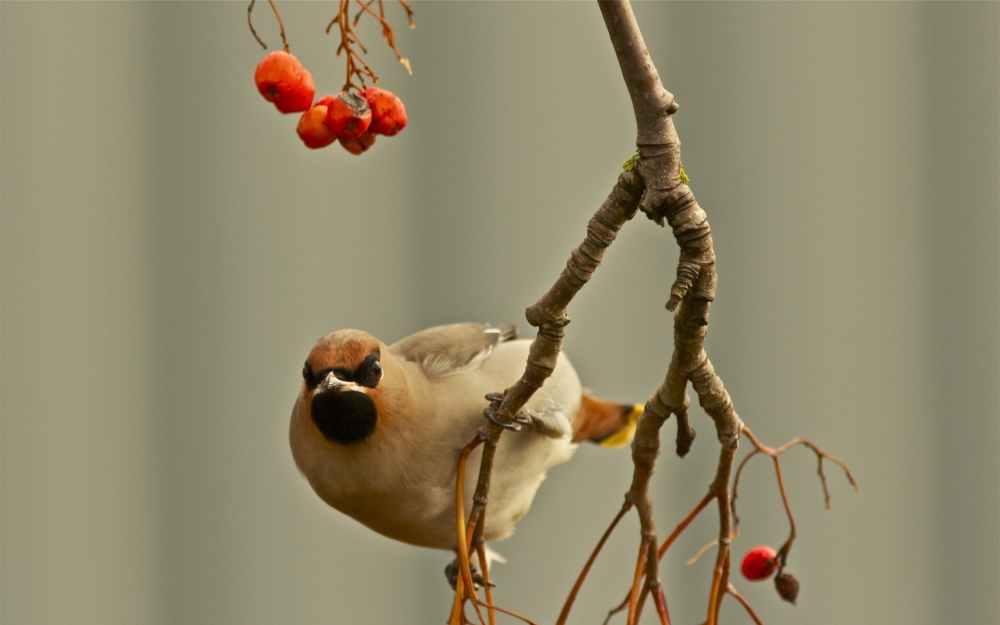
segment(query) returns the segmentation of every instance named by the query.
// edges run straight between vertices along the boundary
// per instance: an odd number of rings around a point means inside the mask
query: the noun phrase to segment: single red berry
[[[768,546],[757,546],[747,552],[742,562],[741,569],[743,574],[748,580],[755,581],[763,580],[769,578],[774,572],[777,566],[775,550]]]
[[[273,102],[278,110],[284,113],[303,112],[310,108],[315,92],[314,82],[311,75],[292,54],[282,51],[268,53],[258,65],[255,72],[255,82],[259,91],[268,102]]]
[[[325,123],[328,111],[328,107],[324,104],[318,104],[305,112],[300,119],[296,131],[307,147],[314,149],[322,148],[337,140],[337,135]]]
[[[364,96],[372,112],[372,119],[371,128],[373,133],[389,136],[397,135],[406,125],[407,119],[405,108],[401,99],[393,93],[373,86],[368,88],[364,92]]]
[[[345,137],[340,138],[341,144],[344,148],[353,154],[359,155],[365,151],[375,143],[376,137],[371,131],[367,131],[358,137],[351,138]]]
[[[342,91],[333,98],[331,103],[328,107],[327,125],[332,128],[340,139],[360,137],[369,127],[372,119],[372,113],[365,99],[353,93]]]

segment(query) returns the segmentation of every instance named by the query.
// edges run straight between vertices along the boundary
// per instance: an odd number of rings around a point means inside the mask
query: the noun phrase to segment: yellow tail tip
[[[625,416],[626,425],[605,437],[598,442],[601,447],[612,448],[618,448],[627,445],[633,438],[636,428],[637,420],[644,410],[644,405],[640,404],[634,404]]]

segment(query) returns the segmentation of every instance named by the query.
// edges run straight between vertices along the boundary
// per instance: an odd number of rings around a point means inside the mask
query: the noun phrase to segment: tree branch
[[[636,167],[647,189],[639,207],[652,221],[669,223],[681,251],[676,276],[666,308],[675,312],[674,350],[666,378],[647,403],[633,439],[634,475],[626,500],[634,504],[639,512],[643,542],[656,533],[648,487],[660,446],[659,429],[671,414],[678,415],[677,453],[682,456],[688,452],[695,436],[686,415],[690,401],[685,392],[690,380],[702,406],[715,423],[718,438],[722,446],[718,470],[709,493],[718,500],[720,517],[719,550],[709,605],[709,625],[716,623],[719,604],[729,584],[731,513],[729,497],[729,481],[742,424],[704,349],[710,303],[714,298],[717,281],[714,250],[707,218],[681,174],[680,141],[671,117],[679,108],[672,95],[664,88],[646,48],[630,5],[624,0],[598,2],[631,99],[636,120],[639,155]],[[660,589],[656,556],[652,553],[646,568],[646,585],[652,592]]]
[[[515,416],[551,374],[555,367],[561,348],[565,326],[570,322],[565,309],[578,291],[587,283],[622,226],[636,214],[642,193],[641,181],[634,171],[625,171],[620,176],[611,193],[589,222],[585,239],[571,254],[566,267],[550,290],[526,310],[527,321],[540,329],[530,348],[527,365],[522,376],[514,386],[504,392],[502,402],[487,409],[495,412],[495,419],[504,424],[511,424]],[[487,505],[492,468],[497,444],[504,428],[496,423],[486,425],[486,435],[472,513],[476,515]],[[483,532],[484,523],[476,527],[477,536]]]

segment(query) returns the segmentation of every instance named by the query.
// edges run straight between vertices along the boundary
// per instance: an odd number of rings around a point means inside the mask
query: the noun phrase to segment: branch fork
[[[576,293],[587,283],[622,226],[640,211],[659,225],[669,224],[681,252],[666,308],[674,314],[674,348],[665,379],[649,399],[638,422],[632,445],[633,479],[622,506],[584,566],[561,611],[557,625],[564,625],[580,588],[598,554],[624,515],[634,508],[639,516],[641,539],[632,584],[623,602],[608,614],[608,619],[627,608],[627,625],[638,624],[648,595],[652,594],[661,625],[671,623],[657,565],[673,542],[713,500],[717,503],[719,515],[718,549],[708,601],[706,625],[718,625],[720,607],[726,593],[735,597],[758,625],[758,616],[730,582],[731,540],[739,534],[734,508],[740,473],[750,457],[759,453],[772,456],[792,531],[779,554],[781,568],[796,532],[781,478],[777,455],[799,443],[816,452],[827,505],[830,499],[821,465],[825,458],[843,467],[852,485],[857,486],[845,464],[804,439],[796,439],[777,449],[762,446],[738,417],[731,399],[704,348],[710,309],[716,290],[715,254],[707,215],[695,199],[680,161],[680,142],[671,116],[680,109],[672,94],[664,89],[646,48],[628,0],[598,0],[632,102],[637,125],[637,155],[629,159],[607,199],[590,220],[584,241],[572,252],[565,268],[550,290],[526,310],[526,319],[538,329],[522,378],[505,392],[491,420],[473,444],[483,441],[484,449],[467,533],[461,508],[464,461],[461,465],[457,495],[460,550],[480,545],[496,447],[503,430],[510,427],[519,411],[553,371],[569,319],[565,310]],[[660,447],[660,430],[671,414],[677,417],[676,454],[684,458],[696,437],[689,420],[689,382],[706,414],[713,420],[720,447],[717,471],[707,493],[659,548],[649,487]],[[471,589],[471,574],[462,572],[450,624],[459,625],[464,622],[462,584]],[[740,437],[745,433],[756,448],[741,463],[733,480],[733,468]],[[467,590],[465,598],[480,606],[473,590]],[[469,557],[459,554],[464,567]]]

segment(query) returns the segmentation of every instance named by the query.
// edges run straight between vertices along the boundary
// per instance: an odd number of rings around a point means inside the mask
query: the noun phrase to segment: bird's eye
[[[309,389],[315,388],[318,384],[316,377],[312,370],[310,363],[306,361],[303,368],[302,372],[303,378],[306,384]]]

